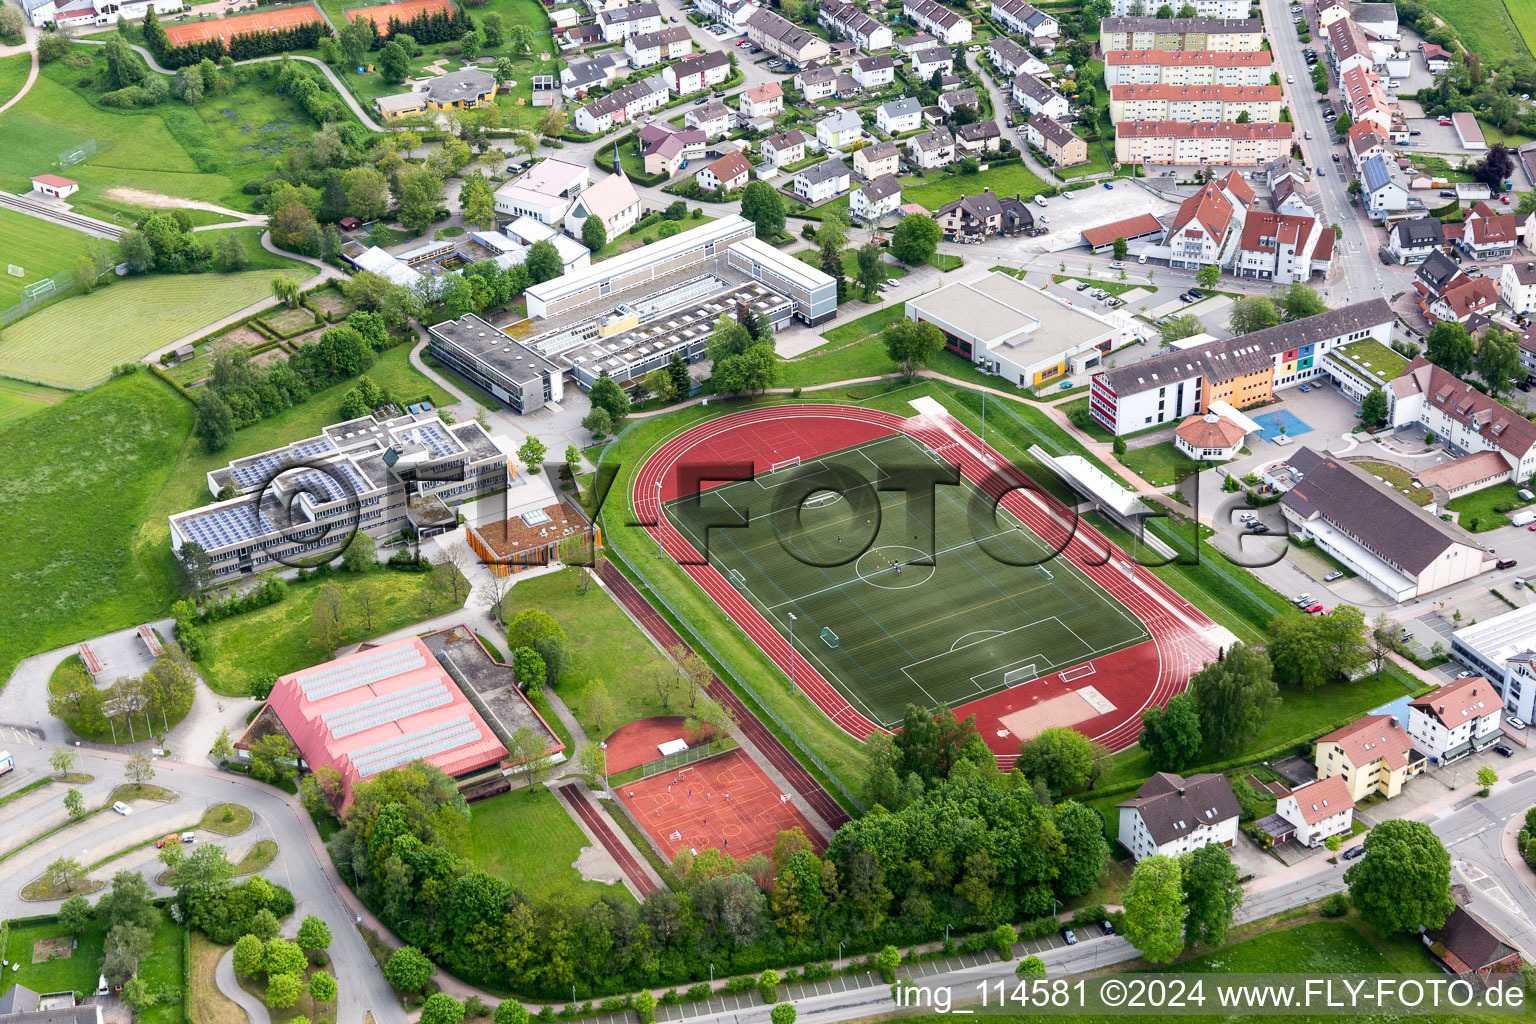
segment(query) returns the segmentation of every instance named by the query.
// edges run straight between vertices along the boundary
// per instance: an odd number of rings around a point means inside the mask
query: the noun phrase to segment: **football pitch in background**
[[[717,484],[666,503],[667,518],[784,637],[792,635],[797,648],[862,715],[889,728],[900,724],[905,705],[960,705],[1147,640],[1150,634],[1136,617],[1057,552],[1070,534],[1070,523],[1053,544],[1030,530],[965,479],[925,488],[920,479],[947,476],[931,451],[908,435],[896,434],[773,470],[755,479]]]

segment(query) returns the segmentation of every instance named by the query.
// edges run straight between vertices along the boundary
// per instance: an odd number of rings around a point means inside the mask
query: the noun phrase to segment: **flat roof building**
[[[475,314],[466,314],[457,320],[440,323],[429,327],[431,353],[520,413],[530,412],[563,399],[563,373],[560,365],[513,339]]]
[[[1128,325],[1064,304],[1006,273],[993,272],[974,282],[955,283],[905,303],[908,318],[934,324],[944,332],[946,347],[976,364],[985,371],[998,374],[1026,388],[1100,365],[1103,356],[1118,344],[1126,344],[1132,333]]]

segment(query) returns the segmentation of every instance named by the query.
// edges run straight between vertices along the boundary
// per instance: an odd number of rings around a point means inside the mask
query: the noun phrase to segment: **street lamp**
[[[609,790],[608,779],[608,772],[606,754],[607,745],[605,741],[600,741],[600,748],[603,753],[603,769],[605,792]]]
[[[789,626],[791,693],[792,697],[796,693],[795,672],[794,624],[798,617],[793,613],[788,613]]]

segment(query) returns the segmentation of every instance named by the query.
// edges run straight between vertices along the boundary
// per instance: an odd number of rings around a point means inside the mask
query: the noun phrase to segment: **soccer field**
[[[1147,640],[1150,633],[1128,610],[1056,552],[1067,538],[1049,544],[966,480],[934,487],[930,513],[925,488],[889,489],[915,473],[943,470],[933,453],[909,435],[895,434],[760,475],[756,480],[720,484],[666,503],[667,518],[783,637],[792,634],[799,651],[863,716],[888,727],[898,725],[907,704],[956,706]]]

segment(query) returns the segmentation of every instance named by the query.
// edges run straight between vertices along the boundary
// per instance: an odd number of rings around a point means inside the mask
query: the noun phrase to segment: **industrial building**
[[[185,544],[199,545],[211,559],[211,585],[225,585],[245,575],[302,564],[318,564],[340,555],[357,529],[380,541],[405,533],[426,538],[453,528],[458,521],[452,505],[519,483],[506,453],[476,422],[448,425],[431,409],[413,406],[406,415],[388,418],[371,415],[325,427],[320,434],[273,450],[239,459],[206,475],[209,492],[216,497],[230,487],[237,496],[169,517],[171,545],[178,552]]]
[[[908,318],[934,324],[944,332],[946,347],[989,373],[996,373],[1027,388],[1097,367],[1106,353],[1133,340],[1130,324],[1060,302],[1008,274],[993,271],[977,281],[950,285],[905,303]]]
[[[1493,683],[1501,694],[1505,714],[1528,723],[1536,712],[1536,605],[1527,605],[1458,629],[1452,633],[1450,648],[1453,657]]]

